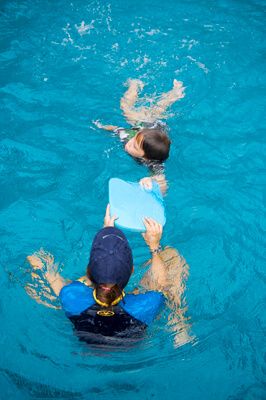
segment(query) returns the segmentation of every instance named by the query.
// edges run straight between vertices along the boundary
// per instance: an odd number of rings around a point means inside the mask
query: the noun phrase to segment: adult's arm
[[[54,257],[47,252],[41,250],[29,256],[28,255],[27,260],[34,270],[42,270],[46,269],[43,275],[49,284],[55,295],[58,296],[60,292],[63,287],[71,282],[71,281],[65,279],[59,274],[58,269],[58,264],[54,262]]]
[[[179,347],[189,342],[194,339],[189,334],[189,327],[190,329],[189,319],[185,317],[186,308],[184,301],[182,305],[182,298],[185,288],[185,284],[188,274],[188,266],[186,262],[175,249],[169,247],[162,251],[160,251],[160,243],[162,228],[159,224],[147,218],[145,224],[146,228],[146,232],[143,236],[152,253],[151,266],[144,276],[140,284],[144,289],[148,290],[159,291],[163,293],[168,301],[168,305],[171,311],[169,317],[169,323],[172,329],[175,333],[174,338],[175,346]]]
[[[43,250],[39,250],[32,255],[28,256],[27,259],[32,268],[32,275],[34,278],[40,276],[36,273],[40,270],[42,271],[42,275],[46,280],[56,296],[59,296],[61,289],[73,281],[69,280],[62,277],[58,271],[59,267],[58,263],[55,263],[54,257],[49,253]],[[111,206],[107,205],[106,211],[104,219],[104,226],[114,226],[114,222],[117,217],[116,216],[110,217],[110,207]],[[91,287],[92,283],[86,275],[85,275],[77,280]]]
[[[70,280],[66,281],[58,272],[56,273],[46,272],[44,276],[55,294],[57,295],[55,296],[59,296],[61,289],[68,284],[72,282]]]
[[[160,256],[160,240],[162,236],[162,225],[150,218],[145,218],[144,223],[146,230],[142,235],[151,252],[152,256],[151,262],[151,266],[147,272],[142,279],[141,284],[143,286],[148,290],[155,290],[163,292],[166,284],[166,273],[163,261]]]

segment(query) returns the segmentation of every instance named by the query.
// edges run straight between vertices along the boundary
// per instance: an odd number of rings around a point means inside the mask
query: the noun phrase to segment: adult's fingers
[[[159,226],[160,224],[155,220],[151,218],[145,218],[148,220],[149,224],[152,229],[157,231],[159,230]]]
[[[105,217],[110,217],[110,205],[108,202],[106,209]]]
[[[158,232],[161,232],[162,230],[162,225],[156,221],[154,220],[153,220],[155,227]]]
[[[150,217],[147,217],[147,220],[148,218],[150,222],[155,223],[159,223],[157,221]]]
[[[146,227],[147,231],[149,231],[151,233],[156,233],[157,231],[156,225],[154,221],[155,220],[153,220],[150,218],[147,217],[145,218],[146,222]]]
[[[143,221],[144,227],[145,225],[146,232],[150,230],[150,226],[148,221],[144,218]]]
[[[111,222],[114,223],[114,221],[118,219],[118,216],[114,215],[115,216],[111,217]]]
[[[144,217],[143,220],[143,222],[146,228],[147,229],[151,228],[151,226],[150,221],[148,217]]]

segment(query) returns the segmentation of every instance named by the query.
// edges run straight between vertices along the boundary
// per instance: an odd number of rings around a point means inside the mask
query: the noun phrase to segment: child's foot
[[[173,88],[172,90],[174,94],[178,96],[178,98],[182,98],[186,95],[184,93],[185,87],[183,86],[183,82],[179,81],[178,82],[175,78],[173,81]]]
[[[129,78],[125,83],[125,86],[132,87],[136,87],[140,90],[144,90],[143,89],[145,85],[144,82],[139,79],[133,79]]]
[[[181,81],[177,81],[175,78],[173,81],[173,87],[176,88],[182,88],[183,84]]]

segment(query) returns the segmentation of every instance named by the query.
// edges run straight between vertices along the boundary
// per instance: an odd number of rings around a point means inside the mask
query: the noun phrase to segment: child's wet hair
[[[170,146],[171,142],[167,134],[164,129],[159,128],[155,128],[147,129],[143,129],[137,134],[136,139],[138,143],[142,148],[144,152],[144,156],[149,160],[159,161],[164,162],[169,156]]]

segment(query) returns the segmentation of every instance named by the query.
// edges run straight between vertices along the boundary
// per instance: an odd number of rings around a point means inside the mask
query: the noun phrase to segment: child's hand
[[[106,213],[104,219],[104,227],[114,227],[114,223],[116,219],[117,219],[119,218],[115,215],[112,217],[111,218],[110,211],[110,204],[108,204],[106,209]]]
[[[146,178],[142,178],[139,182],[140,186],[146,190],[152,190],[152,186],[153,182],[152,183],[152,178],[148,177],[144,177]]]
[[[102,129],[103,125],[100,121],[101,120],[93,120],[92,122],[97,128]]]
[[[149,247],[151,251],[152,251],[158,248],[160,244],[160,240],[162,236],[163,229],[161,224],[154,220],[146,217],[143,221],[146,229],[146,232],[142,234],[143,237],[146,243]]]
[[[94,120],[96,121],[92,121],[95,126],[100,129],[103,129],[109,131],[115,131],[118,127],[119,126],[111,125],[104,125],[98,120]]]

